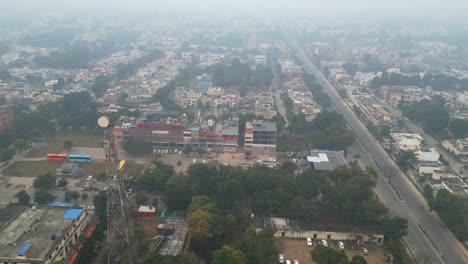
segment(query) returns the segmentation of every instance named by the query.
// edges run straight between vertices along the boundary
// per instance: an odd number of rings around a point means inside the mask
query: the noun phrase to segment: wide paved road
[[[293,45],[297,52],[297,55],[303,60],[305,69],[313,74],[328,94],[337,110],[346,120],[370,158],[377,166],[380,172],[377,182],[377,194],[384,204],[389,207],[391,214],[407,218],[409,223],[407,236],[404,238],[409,247],[416,259],[420,263],[438,263],[459,264],[468,263],[468,259],[466,258],[460,245],[443,225],[435,214],[428,211],[427,205],[424,199],[421,195],[398,168],[393,161],[354,114],[352,110],[348,107],[328,81],[316,66],[315,67],[304,52],[298,46]]]

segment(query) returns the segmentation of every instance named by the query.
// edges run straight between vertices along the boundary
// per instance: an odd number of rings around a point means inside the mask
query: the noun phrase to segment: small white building
[[[441,170],[440,166],[436,163],[431,163],[433,162],[427,163],[422,162],[424,163],[419,163],[418,166],[417,170],[420,175],[433,175],[434,172],[441,171]]]
[[[416,153],[416,155],[417,157],[420,162],[436,162],[438,161],[440,157],[440,153],[433,147],[425,146],[426,147],[421,147]]]

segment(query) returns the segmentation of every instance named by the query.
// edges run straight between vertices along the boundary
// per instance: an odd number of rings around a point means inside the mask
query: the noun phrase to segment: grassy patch
[[[306,137],[300,136],[279,136],[277,140],[277,151],[279,152],[292,151],[296,151],[307,150],[308,148],[308,141]]]
[[[46,147],[35,148],[25,155],[25,157],[44,157],[48,153],[60,153],[64,150],[63,145],[64,141],[69,140],[73,141],[73,147],[100,147],[102,140],[102,134],[95,132],[79,132],[63,131],[65,132],[60,132],[53,136],[47,139],[47,143],[48,143]]]
[[[34,177],[48,173],[56,174],[56,169],[60,167],[61,162],[38,161],[18,161],[7,167],[2,173],[9,176],[24,177]]]
[[[17,161],[8,167],[4,170],[3,174],[10,176],[23,177],[34,177],[45,174],[49,172],[53,175],[56,175],[56,169],[59,168],[62,163],[61,162],[45,161]],[[95,161],[90,163],[81,163],[79,164],[81,175],[87,176],[88,175],[95,175],[106,172],[105,161]],[[146,167],[144,164],[140,164],[133,162],[128,162],[124,175],[133,176],[138,176],[142,170]]]

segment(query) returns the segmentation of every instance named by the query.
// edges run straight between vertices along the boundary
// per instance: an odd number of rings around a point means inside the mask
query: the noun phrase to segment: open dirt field
[[[299,260],[300,264],[315,264],[312,259],[311,256],[312,247],[307,246],[306,240],[300,240],[281,238],[276,240],[276,245],[280,253],[285,255],[285,259],[288,259],[292,261],[295,259]],[[369,252],[369,256],[364,256],[369,264],[385,264],[385,252],[383,246],[379,246],[374,244],[370,244],[365,246]],[[347,256],[350,261],[354,255],[362,255],[362,246],[351,245],[351,242],[345,242],[345,251]],[[329,246],[337,248],[336,242],[329,241]],[[314,241],[314,247],[316,244]]]
[[[269,158],[276,158],[276,155],[254,154],[247,160],[243,152],[239,152],[237,153],[220,153],[217,157],[215,153],[204,154],[192,153],[188,155],[180,154],[159,154],[155,155],[156,159],[161,161],[167,164],[174,166],[176,172],[185,172],[190,164],[199,163],[206,163],[227,164],[233,166],[238,166],[247,167],[255,165],[257,160],[261,159],[265,160]],[[181,165],[177,167],[177,163],[180,159]]]
[[[63,145],[64,141],[69,140],[73,142],[73,147],[100,147],[104,136],[100,133],[94,132],[73,132],[63,131],[65,132],[60,132],[55,135],[51,137],[46,139],[47,143],[46,146],[36,148],[32,148],[29,152],[25,154],[25,157],[32,158],[40,157],[44,157],[48,153],[60,153],[64,151]]]

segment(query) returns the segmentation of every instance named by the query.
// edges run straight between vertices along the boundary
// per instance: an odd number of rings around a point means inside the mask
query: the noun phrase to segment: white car
[[[321,240],[322,245],[326,247],[328,247],[328,244],[326,240]]]
[[[279,260],[278,258],[279,263],[284,263],[285,262],[284,255],[283,254],[279,254]]]
[[[340,249],[344,249],[345,247],[344,248],[344,243],[342,241],[338,241],[338,245]]]
[[[294,260],[294,264],[299,264],[299,261],[298,260]]]
[[[308,246],[312,246],[312,242],[311,238],[306,238],[307,244]]]
[[[286,264],[291,264],[291,261],[290,260],[286,260]]]

